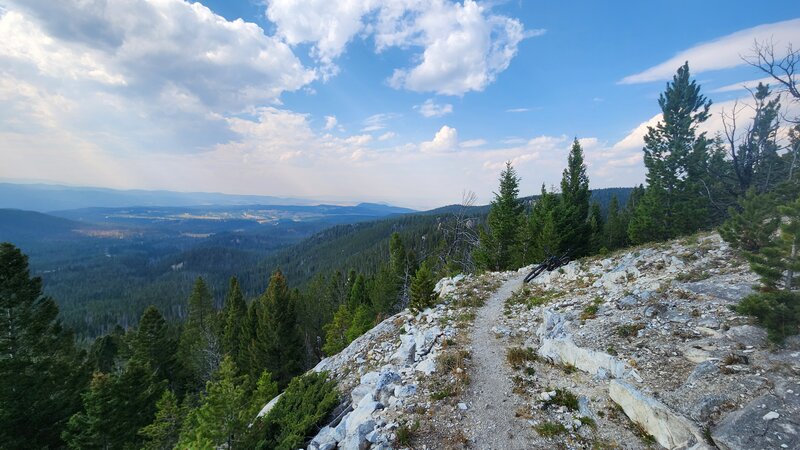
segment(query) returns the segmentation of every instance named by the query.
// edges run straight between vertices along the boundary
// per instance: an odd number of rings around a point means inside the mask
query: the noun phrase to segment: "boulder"
[[[609,386],[609,394],[612,400],[617,403],[631,420],[637,423],[661,445],[669,449],[692,447],[703,442],[702,433],[686,419],[673,412],[665,405],[655,399],[645,395],[626,382],[619,380],[612,380]]]
[[[714,442],[721,450],[736,450],[770,448],[786,448],[793,449],[800,448],[800,397],[791,393],[787,392],[786,386],[776,386],[775,393],[770,393],[754,399],[742,409],[735,411],[724,417],[711,433]],[[800,387],[796,383],[792,392],[799,392]]]
[[[394,391],[394,396],[398,398],[405,398],[415,394],[417,391],[417,386],[413,384],[401,386],[395,386]]]
[[[401,344],[399,348],[391,355],[390,360],[392,363],[400,365],[409,365],[413,363],[415,359],[416,347],[416,343],[415,336],[410,334],[404,334],[400,336]]]
[[[436,364],[435,355],[431,354],[422,361],[416,365],[415,370],[424,373],[425,375],[429,375],[436,372]]]
[[[442,334],[441,329],[437,326],[435,326],[425,330],[417,330],[414,336],[415,342],[417,360],[429,353],[437,338]]]
[[[576,346],[571,339],[566,338],[560,339],[544,339],[538,351],[539,355],[556,363],[575,366],[577,368],[600,378],[633,378],[640,382],[642,380],[636,371],[623,362],[606,353]]]
[[[353,389],[351,393],[351,401],[354,409],[365,398],[375,399],[375,386],[372,384],[360,384]]]
[[[767,332],[762,328],[751,325],[742,325],[740,326],[731,327],[725,334],[729,339],[744,346],[761,347],[765,345],[767,341]]]

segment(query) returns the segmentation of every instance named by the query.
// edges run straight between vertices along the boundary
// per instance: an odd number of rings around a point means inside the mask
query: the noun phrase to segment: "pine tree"
[[[188,301],[187,317],[183,326],[178,349],[178,357],[188,376],[187,384],[198,389],[208,380],[218,367],[222,354],[219,341],[217,315],[214,311],[211,294],[202,278],[198,278]]]
[[[773,235],[778,229],[780,218],[775,197],[772,193],[757,194],[755,189],[750,189],[743,197],[739,198],[737,207],[731,207],[729,211],[729,218],[719,229],[721,236],[734,247],[752,253],[757,253],[760,249],[769,245]]]
[[[143,450],[172,450],[177,443],[183,420],[186,413],[179,406],[175,394],[170,390],[165,390],[156,404],[156,412],[154,421],[139,430],[139,434],[145,440],[142,444]]]
[[[521,247],[521,265],[527,265],[540,262],[558,249],[560,238],[556,230],[556,216],[559,199],[554,193],[548,193],[543,184],[540,195],[533,205],[522,230]]]
[[[767,328],[769,338],[776,342],[782,342],[786,337],[796,334],[800,331],[800,291],[796,290],[800,283],[800,255],[798,255],[798,246],[800,242],[800,198],[777,208],[783,219],[780,224],[780,233],[776,236],[772,236],[770,242],[758,251],[745,253],[753,271],[760,275],[762,285],[761,291],[745,298],[737,305],[736,312],[755,316],[758,322]]]
[[[230,356],[226,355],[222,361],[218,370],[207,384],[200,406],[189,414],[192,414],[191,429],[182,430],[179,446],[183,448],[212,448],[221,445],[228,449],[232,449],[237,440],[242,438],[248,424],[252,418],[246,391],[247,376],[238,376],[235,364]]]
[[[97,338],[93,343],[89,351],[88,362],[91,371],[97,371],[105,373],[110,373],[116,370],[120,361],[120,354],[124,345],[123,340],[125,333],[121,327],[117,325],[111,333]]]
[[[480,268],[498,271],[509,269],[519,261],[519,231],[523,216],[523,206],[518,197],[520,180],[510,162],[506,162],[506,169],[500,175],[500,187],[493,200],[487,220],[488,230],[482,229],[480,233],[480,244],[476,250],[474,257]]]
[[[613,195],[609,204],[607,220],[605,224],[604,230],[606,246],[610,250],[621,248],[627,245],[627,231],[628,225],[625,219],[625,213],[620,211],[617,196]]]
[[[295,307],[295,300],[292,296],[283,273],[279,270],[272,275],[266,292],[258,301],[262,306],[257,318],[258,322],[254,347],[254,351],[251,356],[255,356],[256,360],[251,360],[250,367],[252,377],[259,375],[263,369],[268,370],[273,376],[279,386],[285,386],[291,378],[302,370],[304,357],[303,344],[298,328]]]
[[[236,277],[231,277],[229,289],[225,299],[223,321],[224,325],[222,343],[222,347],[223,351],[231,356],[237,367],[241,370],[246,363],[243,361],[244,357],[240,350],[243,346],[243,341],[246,335],[247,307]]]
[[[151,305],[144,312],[139,322],[139,327],[133,335],[131,347],[132,354],[131,358],[149,366],[153,371],[156,379],[165,379],[174,384],[177,380],[178,371],[174,351],[176,343],[169,337],[166,321],[156,307]]]
[[[779,226],[780,232],[778,237],[771,235],[768,243],[755,252],[747,252],[746,255],[751,264],[752,270],[760,275],[762,285],[765,290],[772,291],[780,289],[791,291],[800,285],[797,279],[800,274],[800,260],[797,249],[800,232],[800,197],[795,201],[785,205],[778,206],[778,212],[784,219]],[[756,227],[763,224],[757,223]]]
[[[247,415],[250,419],[254,418],[265,405],[280,393],[278,385],[272,378],[271,374],[265,370],[260,375],[256,383],[255,389],[251,395],[250,409]]]
[[[644,162],[647,169],[647,188],[644,197],[633,213],[629,227],[629,237],[635,243],[666,239],[694,232],[707,224],[708,215],[707,204],[702,193],[702,179],[705,175],[709,142],[704,133],[697,133],[697,127],[709,117],[710,102],[700,93],[700,87],[691,78],[687,62],[678,71],[659,98],[663,118],[655,127],[649,127],[645,137]]]
[[[147,365],[131,360],[123,372],[116,374],[108,374],[96,373],[88,390],[82,394],[83,410],[70,418],[63,436],[69,447],[75,449],[139,448],[143,440],[137,431],[153,421],[156,409],[156,402],[161,397],[165,384],[154,378],[152,369]]]
[[[412,281],[410,290],[411,296],[410,309],[418,311],[422,311],[434,305],[436,301],[437,295],[434,290],[436,282],[427,262],[423,262],[417,271]]]
[[[61,434],[69,417],[80,408],[80,393],[88,381],[84,365],[84,355],[75,348],[73,336],[68,330],[63,329],[58,319],[58,308],[53,300],[42,295],[42,280],[38,277],[30,278],[27,256],[11,244],[3,242],[0,246],[0,343],[0,441],[5,448],[58,448],[63,446]]]
[[[352,320],[352,315],[346,304],[341,304],[334,315],[330,323],[326,324],[323,328],[325,331],[325,342],[322,348],[325,354],[329,356],[333,355],[344,349],[348,344],[347,332],[350,328]]]
[[[572,256],[576,258],[588,254],[590,245],[591,233],[588,222],[590,207],[590,201],[589,182],[583,156],[583,151],[576,137],[569,154],[567,167],[563,172],[561,184],[561,194],[557,216],[557,224],[559,233],[561,237],[557,251],[561,253],[569,250]]]
[[[590,254],[596,254],[605,248],[607,251],[604,229],[605,224],[604,223],[599,203],[593,202],[588,220],[590,234],[589,249]]]

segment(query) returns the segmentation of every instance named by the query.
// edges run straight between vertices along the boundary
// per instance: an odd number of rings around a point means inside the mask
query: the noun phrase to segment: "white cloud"
[[[327,116],[325,116],[325,122],[324,129],[327,130],[331,130],[336,126],[338,122],[336,117],[331,115]]]
[[[495,80],[498,74],[506,69],[516,54],[518,45],[524,38],[542,34],[542,30],[526,32],[521,22],[515,19],[491,14],[482,6],[471,0],[465,0],[463,4],[433,1],[431,8],[421,13],[418,20],[409,25],[404,24],[395,29],[383,42],[392,42],[398,36],[414,36],[415,44],[424,47],[419,64],[411,68],[396,69],[389,81],[390,86],[421,92],[435,92],[446,95],[461,95],[470,91],[481,91]],[[377,42],[382,43],[380,35]]]
[[[459,146],[462,148],[473,148],[480,147],[486,145],[487,141],[483,139],[476,139],[472,140],[468,140],[460,142]]]
[[[435,103],[433,99],[427,99],[422,105],[418,105],[413,108],[418,110],[421,115],[427,118],[437,117],[441,117],[448,114],[452,113],[453,109],[452,104],[439,104]]]
[[[190,152],[201,151],[231,138],[233,134],[225,117],[250,112],[260,104],[279,104],[282,93],[299,89],[314,80],[314,72],[304,67],[288,45],[276,38],[268,36],[257,25],[240,20],[228,21],[199,3],[192,4],[179,0],[127,0],[83,1],[7,0],[0,14],[0,64],[5,81],[35,87],[38,97],[56,99],[71,106],[69,112],[50,117],[46,123],[31,116],[36,125],[60,129],[88,140],[109,152],[156,151]],[[24,100],[17,96],[3,96],[5,110],[26,109],[25,105],[11,103]],[[33,132],[32,126],[15,128],[16,132]],[[5,119],[0,128],[11,128]]]
[[[397,136],[396,133],[390,131],[390,132],[383,133],[383,134],[378,137],[378,141],[385,141],[393,138]]]
[[[754,41],[767,41],[772,40],[775,44],[776,57],[781,57],[785,52],[787,44],[800,42],[800,18],[779,22],[761,25],[736,32],[705,43],[700,44],[679,53],[670,59],[639,73],[628,76],[621,80],[621,84],[630,84],[650,82],[670,79],[676,71],[685,61],[689,61],[690,67],[695,74],[707,71],[730,68],[745,64],[742,58],[751,51]]]
[[[396,69],[389,81],[390,86],[421,92],[434,92],[447,95],[461,95],[470,91],[481,91],[506,69],[516,54],[519,43],[525,38],[543,34],[543,30],[526,30],[519,20],[492,13],[488,8],[472,0],[457,2],[446,0],[349,0],[337,2],[318,0],[299,2],[292,0],[267,0],[266,18],[276,24],[278,35],[291,45],[312,43],[311,56],[320,63],[323,79],[337,73],[336,60],[356,36],[373,37],[378,53],[390,47],[421,49],[421,53],[412,58],[416,66]]]
[[[511,113],[519,113],[531,111],[530,110],[529,108],[510,108],[512,109],[507,109],[506,112]]]
[[[444,152],[455,149],[458,145],[457,129],[445,125],[437,132],[432,140],[424,142],[420,144],[420,150],[425,153]]]
[[[708,92],[715,93],[719,93],[732,92],[743,91],[749,89],[754,89],[759,83],[768,84],[774,86],[777,82],[771,77],[765,77],[760,79],[744,81],[724,86],[714,89]]]
[[[382,130],[387,127],[387,121],[400,117],[400,115],[395,113],[381,113],[370,116],[363,121],[364,127],[360,130],[363,132],[373,132]]]

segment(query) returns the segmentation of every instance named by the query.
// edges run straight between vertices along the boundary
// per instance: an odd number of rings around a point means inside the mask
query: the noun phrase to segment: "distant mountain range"
[[[49,184],[32,184],[0,183],[0,208],[23,209],[44,212],[95,207],[112,207],[155,206],[165,207],[176,206],[200,206],[217,205],[221,206],[244,205],[317,205],[319,201],[304,199],[254,195],[238,195],[215,193],[136,190],[123,190],[89,187],[77,187]]]

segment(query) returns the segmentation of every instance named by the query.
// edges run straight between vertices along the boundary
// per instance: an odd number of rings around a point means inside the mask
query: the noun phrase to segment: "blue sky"
[[[644,181],[640,136],[658,120],[657,96],[672,73],[687,58],[704,91],[718,105],[706,128],[712,134],[720,129],[719,112],[747,94],[740,86],[764,76],[741,62],[755,39],[773,38],[779,51],[790,43],[800,46],[800,15],[795,2],[771,1],[757,5],[731,1],[575,2],[405,0],[209,1],[193,4],[179,0],[27,1],[0,1],[0,99],[6,107],[0,114],[0,178],[110,187],[224,192],[304,197],[335,201],[384,201],[421,209],[459,201],[464,190],[476,191],[481,201],[489,201],[504,160],[513,161],[523,179],[523,194],[535,193],[541,184],[557,184],[573,136],[584,144],[593,187],[628,186]]]

